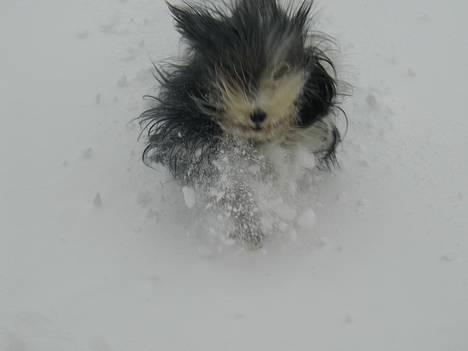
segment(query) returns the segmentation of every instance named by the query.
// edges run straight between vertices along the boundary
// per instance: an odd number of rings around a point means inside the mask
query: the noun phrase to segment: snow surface
[[[190,190],[184,194],[163,169],[153,170],[144,167],[139,157],[144,144],[136,142],[138,127],[131,121],[143,108],[142,95],[154,89],[149,63],[178,53],[181,48],[162,0],[4,0],[0,1],[0,351],[235,350],[332,350],[371,351],[381,350],[468,351],[468,181],[466,87],[468,52],[466,41],[468,4],[464,1],[405,0],[324,0],[318,3],[320,27],[337,38],[342,48],[341,63],[344,78],[354,86],[354,97],[344,105],[350,116],[350,131],[339,155],[342,167],[331,174],[323,173],[315,176],[309,190],[301,193],[301,207],[285,206],[284,215],[291,221],[284,235],[271,238],[260,252],[250,252],[209,239],[217,235],[215,230],[202,231],[205,219],[192,205],[196,199]]]

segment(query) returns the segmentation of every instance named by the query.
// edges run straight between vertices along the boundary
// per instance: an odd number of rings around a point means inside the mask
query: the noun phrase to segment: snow
[[[433,0],[357,1],[332,0],[317,2],[319,26],[337,38],[341,46],[340,67],[345,79],[354,86],[354,96],[344,106],[350,117],[350,130],[338,156],[342,166],[332,173],[316,172],[304,182],[294,179],[312,162],[303,154],[298,159],[304,166],[287,182],[297,194],[297,203],[284,199],[264,199],[274,213],[283,207],[285,218],[277,218],[283,235],[271,236],[262,251],[248,252],[233,243],[215,240],[217,223],[196,206],[187,208],[183,192],[164,169],[148,169],[141,164],[142,142],[137,143],[138,128],[132,121],[144,107],[141,95],[155,90],[150,63],[176,54],[182,49],[163,1],[143,0],[5,1],[0,2],[0,118],[0,312],[0,350],[12,351],[229,350],[435,350],[465,351],[468,347],[468,193],[466,86],[468,51],[465,44],[467,3],[460,1],[442,2]]]
[[[95,199],[94,197],[93,203],[96,208],[98,208],[102,207],[103,203],[101,195],[98,193],[97,195],[96,193]]]
[[[184,187],[182,188],[185,204],[188,208],[192,208],[195,206],[196,202],[196,195],[194,189],[189,187]]]
[[[315,213],[313,209],[308,209],[302,213],[297,222],[298,224],[301,228],[310,230],[313,229],[316,223],[316,217]]]

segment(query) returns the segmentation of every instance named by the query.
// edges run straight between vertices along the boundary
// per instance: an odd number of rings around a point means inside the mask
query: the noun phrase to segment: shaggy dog
[[[319,166],[329,167],[336,162],[335,151],[342,138],[333,120],[336,111],[342,111],[337,105],[337,81],[334,65],[324,51],[323,44],[330,43],[327,37],[312,30],[310,20],[312,1],[305,1],[299,6],[284,8],[275,0],[238,0],[231,4],[208,2],[203,4],[185,3],[181,6],[168,5],[176,23],[176,28],[188,45],[185,56],[179,61],[155,68],[160,88],[157,96],[150,96],[155,102],[152,108],[144,112],[140,117],[143,128],[148,131],[148,144],[143,156],[147,164],[162,164],[181,182],[211,194],[235,225],[232,236],[247,247],[256,248],[261,247],[264,236],[254,192],[243,175],[249,163],[265,159],[265,150],[270,145],[280,145],[286,148],[302,145],[315,155]],[[210,192],[209,188],[217,188],[216,193]]]

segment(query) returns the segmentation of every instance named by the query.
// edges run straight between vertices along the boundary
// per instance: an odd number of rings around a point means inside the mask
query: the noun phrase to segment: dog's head
[[[309,18],[312,2],[306,0],[299,7],[284,9],[279,6],[276,0],[238,0],[229,9],[220,8],[213,4],[207,5],[194,5],[186,3],[183,7],[168,5],[176,21],[178,30],[188,43],[190,51],[190,64],[195,66],[201,78],[197,93],[192,96],[200,109],[218,123],[225,132],[261,142],[275,139],[291,129],[312,124],[320,119],[328,113],[333,104],[336,93],[336,82],[329,71],[334,72],[333,64],[316,43],[324,38],[309,31]]]

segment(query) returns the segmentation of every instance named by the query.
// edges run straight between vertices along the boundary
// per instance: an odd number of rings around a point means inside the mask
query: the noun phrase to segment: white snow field
[[[145,143],[137,141],[139,127],[131,121],[145,108],[141,96],[154,91],[151,64],[183,50],[163,0],[0,0],[0,351],[308,350],[341,351],[468,351],[468,117],[467,108],[468,48],[466,44],[468,3],[461,0],[324,0],[316,2],[317,18],[321,29],[333,35],[340,44],[342,77],[354,86],[354,96],[343,105],[350,117],[350,131],[339,152],[341,167],[330,173],[316,171],[307,191],[301,189],[301,206],[277,205],[286,232],[268,239],[263,250],[252,252],[211,239],[219,234],[209,230],[208,217],[199,211],[192,190],[179,188],[163,169],[151,170],[142,164],[140,156]]]

